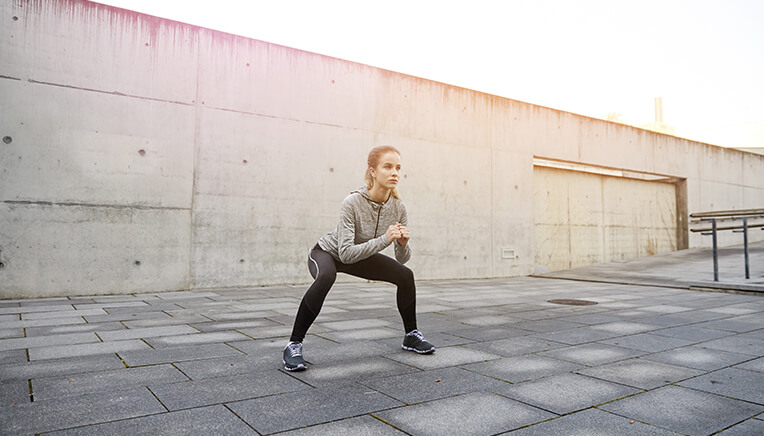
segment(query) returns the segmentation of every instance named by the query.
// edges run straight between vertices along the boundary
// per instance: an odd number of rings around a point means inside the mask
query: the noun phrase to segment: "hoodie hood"
[[[392,193],[385,202],[378,202],[372,199],[369,192],[368,188],[366,186],[362,186],[362,187],[358,189],[351,192],[351,194],[357,193],[361,195],[373,204],[373,205],[380,206],[387,204],[393,196],[392,197]]]

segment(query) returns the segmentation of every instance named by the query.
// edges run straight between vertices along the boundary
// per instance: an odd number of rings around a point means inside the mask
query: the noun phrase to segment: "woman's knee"
[[[319,271],[318,275],[315,278],[315,284],[320,287],[328,290],[333,285],[336,280],[337,272],[333,271]]]
[[[397,272],[398,280],[398,285],[406,285],[410,284],[413,285],[414,281],[414,274],[412,270],[404,265],[400,265],[399,271]]]

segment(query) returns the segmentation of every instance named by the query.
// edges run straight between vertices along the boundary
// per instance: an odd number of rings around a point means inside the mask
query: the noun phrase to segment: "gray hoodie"
[[[378,253],[390,245],[385,235],[387,228],[397,222],[407,227],[407,211],[405,206],[402,202],[391,195],[385,203],[379,203],[372,200],[366,187],[362,187],[349,195],[343,200],[340,221],[335,230],[319,239],[318,244],[325,251],[329,253],[337,260],[345,264],[352,264]],[[394,244],[396,259],[402,264],[407,262],[411,255],[410,243],[403,247],[396,242]]]

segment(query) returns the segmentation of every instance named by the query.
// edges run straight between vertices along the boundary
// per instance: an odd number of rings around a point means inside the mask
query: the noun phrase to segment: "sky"
[[[235,0],[197,1],[183,0],[97,0],[105,4],[360,63],[491,94],[605,120],[611,113],[627,124],[642,126],[655,121],[654,98],[663,97],[664,122],[674,127],[675,135],[726,147],[764,147],[764,0],[405,0],[291,0],[287,1]]]

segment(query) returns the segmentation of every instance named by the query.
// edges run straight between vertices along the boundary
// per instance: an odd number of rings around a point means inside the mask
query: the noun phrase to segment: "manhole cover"
[[[549,303],[567,305],[581,306],[590,305],[594,305],[598,302],[584,300],[570,299],[554,299],[552,300],[548,300]]]

